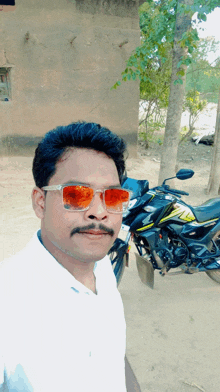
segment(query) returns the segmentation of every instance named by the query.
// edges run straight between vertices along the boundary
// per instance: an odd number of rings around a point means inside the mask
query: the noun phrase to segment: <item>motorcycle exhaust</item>
[[[154,288],[154,269],[150,261],[148,261],[148,259],[141,256],[136,253],[135,252],[137,268],[139,276],[142,282],[146,285],[152,289]]]

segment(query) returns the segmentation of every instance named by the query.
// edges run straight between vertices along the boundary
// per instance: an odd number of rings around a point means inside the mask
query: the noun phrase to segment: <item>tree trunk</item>
[[[183,59],[187,54],[187,48],[182,48],[178,42],[182,37],[183,34],[191,28],[191,13],[185,14],[180,12],[180,8],[181,4],[187,4],[192,5],[194,0],[178,0],[174,42],[172,57],[172,69],[169,102],[167,114],[165,132],[161,158],[159,178],[159,184],[161,184],[165,178],[175,176],[176,170],[178,143],[178,137],[180,129],[185,89],[186,70],[186,66],[180,66],[185,71],[185,75],[182,78],[183,84],[179,84],[174,85],[174,81],[178,78],[177,73],[180,69],[177,66],[183,55]]]
[[[214,148],[210,173],[208,186],[207,189],[207,193],[213,193],[211,194],[216,195],[220,194],[220,88],[219,90],[218,105],[217,109],[216,124],[215,129],[214,144]]]

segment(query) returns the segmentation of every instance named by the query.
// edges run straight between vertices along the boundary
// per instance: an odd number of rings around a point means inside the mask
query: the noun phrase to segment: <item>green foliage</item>
[[[158,130],[158,124],[156,124],[155,127],[151,128],[150,127],[146,133],[145,129],[142,127],[140,127],[138,135],[139,136],[139,140],[144,141],[145,147],[148,148],[151,143],[153,144],[157,144],[162,145],[163,143],[164,135],[162,134],[158,135],[154,132]]]
[[[146,103],[146,112],[144,120],[140,121],[139,128],[139,139],[143,140],[145,143],[145,147],[147,148],[149,147],[149,143],[155,143],[162,144],[163,136],[161,133],[164,129],[165,123],[165,117],[163,113],[161,111],[159,107],[152,102],[149,101],[144,103]],[[159,136],[154,133],[158,133],[159,131]]]
[[[186,126],[184,126],[181,128],[180,135],[181,137],[187,134],[189,130],[190,129]]]
[[[195,123],[199,116],[199,115],[207,105],[207,101],[205,100],[200,100],[200,94],[197,90],[193,89],[187,92],[183,108],[184,111],[187,110],[189,111],[189,128],[185,127],[183,127],[180,133],[180,142],[178,143],[182,143],[185,140],[189,140],[190,137],[192,137]]]
[[[183,81],[180,77],[174,81],[174,85],[181,84],[183,84]]]
[[[213,102],[217,103],[218,99],[218,93],[220,86],[220,58],[211,64],[209,63],[207,58],[209,53],[215,53],[219,45],[219,42],[217,42],[211,37],[200,40],[198,47],[193,54],[193,62],[189,66],[187,71],[186,80],[186,92],[193,89],[199,91],[202,96],[206,98],[209,102]]]
[[[153,62],[153,67],[156,67],[156,63],[161,68],[166,62],[170,60],[170,53],[167,49],[167,47],[173,48],[178,0],[147,0],[139,7],[139,11],[141,35],[141,44],[135,50],[129,58],[125,69],[122,73],[122,81],[134,80],[138,77],[141,82],[153,84],[153,79],[149,73]],[[189,66],[193,62],[192,55],[197,47],[199,39],[197,30],[192,28],[183,34],[179,41],[180,46],[187,49],[188,55],[180,60],[178,65],[179,69],[178,74],[178,78],[174,84],[182,84],[182,78],[184,71],[181,66],[185,65]],[[206,15],[212,11],[217,7],[220,7],[220,0],[194,0],[194,3],[191,7],[183,3],[179,3],[179,12],[193,14],[197,12],[197,17],[200,22],[206,20]],[[118,80],[112,88],[116,89],[120,84]]]
[[[146,0],[144,4],[139,8],[139,12],[141,33],[141,43],[130,56],[127,62],[125,70],[121,73],[121,81],[117,81],[112,88],[116,89],[124,81],[140,79],[140,98],[148,101],[149,107],[145,114],[145,119],[142,121],[142,129],[140,134],[145,140],[147,145],[149,140],[153,138],[154,133],[158,128],[158,124],[152,120],[153,110],[159,110],[168,106],[172,65],[172,55],[173,49],[177,10],[178,5],[178,12],[192,15],[197,12],[199,21],[205,20],[207,14],[211,12],[215,8],[220,6],[220,0],[194,0],[193,6],[191,7],[177,0]],[[178,38],[178,44],[183,48],[187,48],[186,55],[181,58],[178,65],[177,77],[174,84],[183,84],[182,78],[185,73],[185,66],[193,70],[197,65],[198,56],[201,56],[201,61],[205,61],[201,49],[197,29],[189,28],[183,35]],[[193,104],[197,109],[197,115],[203,106],[196,93],[191,102],[186,102],[189,110],[194,111]],[[188,79],[188,91],[193,90],[199,92],[200,88],[195,88],[195,79],[192,86]],[[191,120],[193,121],[196,113],[192,113]],[[204,46],[203,51],[207,50]],[[197,50],[200,45],[200,51]],[[145,123],[145,131],[143,128]]]
[[[184,104],[184,110],[188,110],[190,114],[193,118],[198,116],[199,113],[205,108],[207,104],[207,100],[200,100],[200,94],[197,90],[193,89],[187,92]]]
[[[151,69],[153,61],[153,66],[161,67],[170,57],[168,53],[172,47],[174,38],[175,20],[175,13],[176,1],[170,0],[167,2],[160,1],[156,2],[149,0],[144,3],[139,9],[141,36],[141,45],[137,47],[133,54],[132,54],[128,60],[126,69],[122,73],[122,80],[128,80],[129,73],[131,76],[135,73],[141,81],[152,82],[151,77],[144,71]]]
[[[189,139],[192,135],[194,130],[194,126],[197,119],[198,119],[199,115],[207,105],[207,100],[200,100],[200,94],[197,90],[193,89],[187,92],[185,99],[183,110],[188,110],[190,115],[189,116],[189,130],[186,134],[181,137],[180,144],[185,138],[185,140]]]
[[[194,0],[194,3],[191,9],[193,12],[194,13],[198,12],[197,18],[202,21],[206,21],[206,15],[213,11],[215,8],[220,7],[220,0]]]
[[[145,142],[145,147],[148,148],[149,146],[149,142],[152,142],[153,135],[154,131],[154,129],[151,129],[149,128],[146,133],[146,130],[143,124],[141,126],[140,124],[138,136],[140,140],[141,140]]]
[[[122,82],[118,81],[111,87],[111,91],[113,89],[118,89],[116,88],[122,84],[120,83]]]
[[[164,44],[164,51],[169,59],[166,63],[162,63],[159,59],[151,59],[146,67],[142,78],[140,82],[140,98],[144,100],[152,101],[160,107],[168,107],[169,92],[169,88],[171,72],[171,47],[168,43],[166,46]]]
[[[179,135],[179,143],[182,143],[184,141],[185,143],[188,139],[187,136],[189,133],[189,127],[185,126],[183,126],[180,131],[178,137]]]
[[[170,52],[173,46],[175,28],[177,5],[177,0],[170,0],[166,1],[162,0],[155,1],[151,0],[147,0],[143,5],[139,7],[139,11],[141,35],[141,45],[139,45],[128,59],[126,68],[122,73],[122,81],[134,80],[138,77],[140,81],[152,83],[153,79],[149,75],[149,70],[152,66],[152,61],[154,67],[161,67],[168,61],[170,61]],[[187,46],[190,54],[196,45],[195,43],[198,38],[196,30],[191,30],[191,32],[184,34],[180,43],[183,47]],[[186,61],[190,62],[190,58],[184,58],[180,61],[185,64]],[[116,88],[120,85],[117,81],[112,88]],[[179,74],[179,78],[177,83],[181,83],[180,80],[183,75]],[[189,10],[183,7],[183,12],[189,12]]]

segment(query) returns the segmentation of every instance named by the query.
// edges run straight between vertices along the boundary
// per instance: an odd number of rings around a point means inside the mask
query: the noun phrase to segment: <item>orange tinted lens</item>
[[[93,196],[94,193],[92,188],[87,187],[78,185],[74,186],[67,186],[63,188],[63,200],[65,209],[82,210],[88,207],[92,200]]]
[[[105,204],[107,209],[110,210],[120,212],[124,212],[122,211],[126,210],[129,200],[129,192],[125,190],[121,189],[109,189],[105,191]]]

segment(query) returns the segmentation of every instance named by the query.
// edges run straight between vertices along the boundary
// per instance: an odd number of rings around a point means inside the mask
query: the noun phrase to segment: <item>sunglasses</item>
[[[62,190],[62,195],[64,208],[70,211],[84,211],[88,210],[93,199],[96,193],[101,193],[101,199],[103,203],[106,210],[110,213],[122,213],[127,211],[128,206],[130,198],[130,192],[126,190],[119,188],[110,188],[102,190],[95,190],[88,186],[76,184],[70,185],[56,185],[46,186],[42,187],[42,190],[49,191]]]

